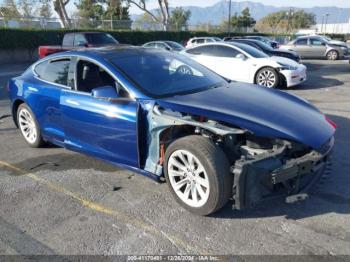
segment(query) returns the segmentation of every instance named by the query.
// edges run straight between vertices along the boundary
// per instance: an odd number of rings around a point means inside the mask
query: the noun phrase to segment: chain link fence
[[[23,28],[46,29],[57,29],[64,28],[62,22],[57,18],[52,18],[48,19],[36,17],[30,18],[15,18],[7,19],[9,18],[0,17],[0,27],[9,28]],[[131,29],[132,25],[132,20],[100,19],[69,19],[70,29],[89,29],[112,30],[126,30]]]

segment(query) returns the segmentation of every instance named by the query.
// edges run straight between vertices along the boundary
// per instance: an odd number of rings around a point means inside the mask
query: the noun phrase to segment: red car
[[[76,33],[69,33],[65,34],[63,40],[62,45],[58,46],[40,46],[38,50],[40,59],[48,55],[55,53],[72,50],[79,49],[83,47],[88,48],[93,47],[112,46],[120,44],[114,37],[107,33],[99,32],[78,32]]]

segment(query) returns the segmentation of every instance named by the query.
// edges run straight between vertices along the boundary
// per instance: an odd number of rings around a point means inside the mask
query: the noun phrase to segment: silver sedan
[[[304,37],[300,37],[292,41],[285,45],[280,46],[280,48],[297,52],[302,58],[325,58],[329,60],[349,59],[350,55],[350,51],[347,46],[335,44],[322,37],[318,36],[306,36]]]

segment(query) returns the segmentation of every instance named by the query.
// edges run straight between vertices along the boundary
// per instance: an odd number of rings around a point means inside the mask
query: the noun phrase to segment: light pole
[[[287,23],[287,31],[288,33],[292,30],[290,30],[291,28],[291,19],[294,14],[293,10],[291,7],[287,13],[288,18]]]
[[[232,0],[229,0],[229,8],[228,23],[228,33],[230,37],[231,31],[231,12]]]
[[[328,18],[330,14],[328,13],[326,13],[325,16],[326,16],[325,25],[325,30],[324,34],[328,33],[327,32],[327,30]]]

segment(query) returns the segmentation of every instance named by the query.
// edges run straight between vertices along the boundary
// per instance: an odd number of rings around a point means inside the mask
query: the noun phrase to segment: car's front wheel
[[[259,70],[256,75],[255,83],[261,86],[267,87],[270,88],[277,88],[280,82],[280,77],[278,73],[275,69],[268,67],[266,67]]]
[[[216,211],[225,205],[229,198],[232,187],[232,176],[229,171],[229,163],[223,151],[210,140],[204,137],[196,135],[191,135],[174,141],[166,150],[164,167],[165,169],[165,174],[170,190],[177,201],[181,205],[186,209],[193,213],[201,215],[208,215]]]
[[[17,114],[17,122],[23,136],[28,144],[32,147],[38,147],[43,146],[44,142],[42,138],[40,129],[36,119],[33,113],[29,107],[24,103],[23,103],[18,107]]]
[[[335,61],[333,60],[338,60],[339,56],[339,54],[336,50],[332,50],[328,52],[326,56],[327,58],[327,60],[331,60]]]

